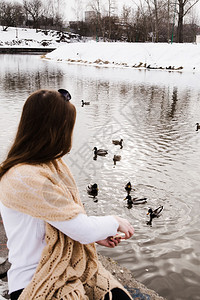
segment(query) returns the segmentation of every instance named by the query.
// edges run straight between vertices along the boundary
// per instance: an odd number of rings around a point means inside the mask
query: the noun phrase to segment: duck
[[[131,198],[131,195],[128,194],[124,200],[127,200],[127,204],[130,205],[134,205],[145,204],[147,202],[147,198],[143,197],[145,198],[138,198],[140,199],[136,198]]]
[[[119,139],[121,140],[112,140],[112,143],[115,145],[120,145],[121,150],[123,148],[122,141],[123,143],[123,139]]]
[[[196,123],[196,130],[197,132],[200,128],[200,124],[198,123]]]
[[[81,99],[82,105],[82,106],[86,105],[90,105],[90,102],[86,102],[82,100]]]
[[[148,212],[147,213],[148,216],[150,213],[150,219],[147,223],[147,225],[151,225],[152,223],[153,218],[158,218],[160,215],[164,207],[162,206],[160,206],[154,210],[151,209],[153,208],[149,208]]]
[[[98,187],[97,183],[93,183],[95,184],[91,184],[87,186],[87,193],[95,198],[98,194]]]
[[[116,161],[120,161],[121,160],[121,156],[119,155],[114,155],[113,159],[114,165],[116,165]]]
[[[127,197],[123,199],[126,200],[127,200],[127,205],[132,205],[133,203],[131,196],[129,194],[126,196]]]
[[[145,204],[147,202],[147,198],[145,197],[143,198],[138,198],[140,199],[136,198],[133,198],[132,201],[134,205],[143,204]]]
[[[126,190],[128,195],[129,195],[132,189],[132,187],[131,182],[128,182],[125,186],[125,190]]]
[[[104,156],[108,154],[108,150],[101,149],[97,149],[97,147],[95,147],[93,148],[94,154],[95,156],[99,155],[100,156]]]

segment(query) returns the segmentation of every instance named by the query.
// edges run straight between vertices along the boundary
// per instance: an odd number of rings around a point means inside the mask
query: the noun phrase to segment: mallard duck
[[[143,204],[145,204],[147,202],[147,198],[145,197],[143,198],[138,198],[140,199],[136,198],[133,198],[132,201],[134,205]]]
[[[95,198],[98,194],[98,186],[95,182],[94,184],[91,184],[87,186],[87,193]]]
[[[126,200],[127,200],[127,204],[130,205],[134,204],[133,203],[131,196],[129,194],[126,196],[127,197],[123,199]]]
[[[104,156],[108,154],[108,150],[101,149],[97,149],[97,147],[95,147],[93,148],[94,154],[95,156],[99,155],[100,156]]]
[[[150,215],[150,219],[147,223],[147,225],[151,225],[152,223],[153,218],[159,217],[163,209],[163,206],[159,206],[157,209],[153,210],[151,209],[153,208],[149,208],[147,215],[151,214]]]
[[[127,191],[128,195],[129,195],[132,189],[132,187],[131,182],[128,182],[125,186],[125,190]]]
[[[196,123],[196,130],[197,132],[200,128],[200,124],[198,123]]]
[[[90,105],[90,102],[85,102],[82,100],[81,99],[82,105],[82,106],[86,105]]]
[[[127,204],[130,205],[130,204],[134,205],[145,204],[147,202],[147,198],[138,198],[140,199],[136,198],[131,198],[131,195],[128,194],[124,200],[127,200]]]
[[[113,159],[114,165],[116,165],[116,161],[120,161],[121,160],[121,156],[119,155],[114,155]]]
[[[123,148],[122,141],[123,143],[123,139],[119,140],[112,140],[112,143],[115,145],[120,145],[120,148]]]

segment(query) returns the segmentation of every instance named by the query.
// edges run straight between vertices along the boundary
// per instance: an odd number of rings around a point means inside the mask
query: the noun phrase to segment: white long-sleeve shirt
[[[11,267],[8,272],[8,277],[9,293],[26,287],[32,279],[40,259],[42,251],[46,244],[45,239],[45,222],[39,219],[12,209],[6,207],[0,201],[0,209],[2,218],[8,241],[7,246],[9,250],[9,262],[11,263]],[[116,234],[119,225],[116,219],[112,216],[88,216],[84,214],[80,214],[74,218],[68,221],[59,222],[59,221],[54,222],[46,221],[50,224],[74,240],[78,241],[83,244],[87,244],[95,242]]]

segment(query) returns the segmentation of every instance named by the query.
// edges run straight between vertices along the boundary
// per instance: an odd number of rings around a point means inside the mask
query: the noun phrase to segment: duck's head
[[[98,190],[98,186],[95,182],[92,186],[92,188]]]
[[[199,126],[199,123],[196,123],[197,126]]]
[[[147,213],[147,215],[152,214],[153,211],[150,207]]]
[[[132,187],[130,182],[128,182],[125,187],[125,188],[127,191],[127,192],[131,191]]]
[[[131,199],[131,195],[127,195],[126,198],[123,199],[126,200],[130,201]]]
[[[95,147],[94,146],[93,151],[97,151],[97,147]]]

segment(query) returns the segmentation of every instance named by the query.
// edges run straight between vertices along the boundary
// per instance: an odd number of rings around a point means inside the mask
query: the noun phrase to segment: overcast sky
[[[91,5],[90,7],[89,3],[96,3],[96,0],[53,0],[55,4],[56,3],[59,3],[60,10],[66,18],[67,21],[74,20],[78,17],[81,19],[85,18],[84,17],[84,12],[87,10],[91,10]],[[141,1],[139,0],[111,0],[113,1],[111,2],[115,4],[116,10],[117,12],[121,10],[124,4],[128,6],[128,7],[133,6],[134,6],[134,2]],[[108,11],[108,0],[98,0],[100,1],[100,5],[101,7],[105,6],[105,7]],[[18,2],[22,4],[24,0],[7,0],[5,1],[12,2]],[[42,0],[45,4],[49,2],[46,0]]]
[[[62,2],[62,6],[65,7],[65,15],[67,20],[74,20],[75,17],[77,20],[77,17],[81,19],[84,18],[84,12],[91,9],[89,3],[94,3],[94,0],[59,0]],[[134,6],[134,0],[112,0],[112,2],[114,5],[117,12],[122,10],[123,5],[131,6]],[[107,10],[108,8],[108,0],[100,0],[100,4],[102,8],[103,5]]]
[[[56,2],[55,3],[59,2],[60,10],[63,14],[66,20],[66,21],[77,20],[83,20],[84,18],[84,12],[91,9],[91,8],[88,3],[96,2],[96,0],[52,0]],[[125,5],[128,7],[136,7],[136,3],[144,2],[144,0],[112,0],[113,3],[115,3],[116,13],[120,14],[122,10],[123,5]],[[195,15],[197,15],[198,19],[198,23],[200,26],[200,0],[199,1],[194,7]],[[101,5],[101,7],[104,6],[108,12],[108,0],[99,0]],[[16,2],[23,3],[23,0],[5,0],[11,2]],[[42,0],[45,4],[49,2],[46,0]],[[190,1],[194,3],[195,0]]]
[[[90,6],[88,4],[92,2],[97,2],[94,0],[58,0],[61,2],[61,6],[63,7],[65,16],[67,21],[77,19],[81,20],[84,19],[84,13],[86,10],[90,10]],[[140,0],[112,0],[115,4],[116,12],[119,13],[123,10],[122,9],[123,5],[126,5],[128,7],[136,7],[136,3],[140,3]],[[198,17],[198,24],[200,24],[200,0],[199,1],[194,7],[195,13]],[[101,5],[102,6],[104,6],[108,11],[108,0],[99,0]],[[195,0],[190,1],[194,3]],[[145,0],[141,0],[142,3]],[[178,2],[178,0],[177,0],[177,4]]]

